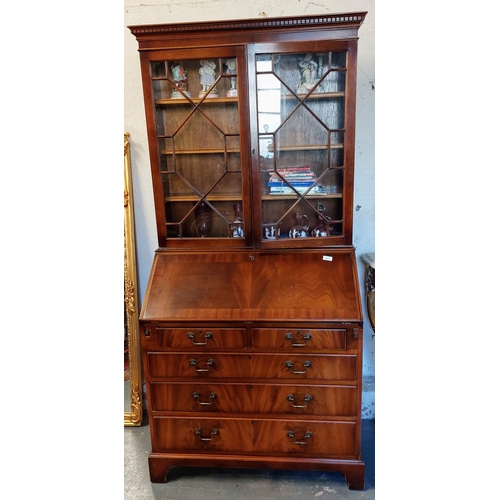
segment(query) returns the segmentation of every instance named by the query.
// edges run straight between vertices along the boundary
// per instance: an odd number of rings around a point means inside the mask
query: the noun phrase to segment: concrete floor
[[[375,500],[375,420],[363,420],[362,431],[362,449],[365,462],[365,491],[350,491],[342,474],[304,471],[287,471],[255,469],[179,468],[171,469],[168,483],[150,483],[147,457],[150,452],[149,426],[146,424],[140,427],[124,427],[124,454],[125,458],[124,477],[124,500],[131,500],[261,500],[272,500],[276,499],[297,500],[361,499]]]

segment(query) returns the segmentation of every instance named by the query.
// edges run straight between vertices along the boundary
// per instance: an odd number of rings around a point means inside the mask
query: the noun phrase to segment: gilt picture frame
[[[142,408],[142,375],[139,336],[139,307],[137,285],[137,270],[135,236],[132,173],[130,153],[129,133],[125,132],[124,137],[124,366],[124,384],[125,388],[124,397],[125,406],[124,415],[124,426],[142,426],[143,413]]]

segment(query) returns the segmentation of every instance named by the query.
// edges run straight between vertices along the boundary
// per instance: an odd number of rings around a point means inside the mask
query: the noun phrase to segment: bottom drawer
[[[285,420],[277,420],[267,419],[263,420],[237,419],[154,417],[152,422],[153,436],[152,445],[154,453],[182,452],[209,453],[235,453],[239,454],[298,455],[305,457],[359,458],[356,435],[357,426],[355,422],[345,422]]]

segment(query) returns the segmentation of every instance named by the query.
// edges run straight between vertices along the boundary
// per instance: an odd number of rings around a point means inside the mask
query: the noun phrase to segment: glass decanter
[[[289,234],[289,238],[297,238],[308,237],[309,219],[306,215],[304,215],[300,212],[296,212],[295,215],[296,221],[296,225],[290,229]]]
[[[322,204],[318,204],[316,208],[318,213],[317,215],[319,224],[312,229],[310,233],[312,237],[325,237],[330,235],[331,230],[330,226],[331,218],[324,214],[326,207]]]
[[[230,231],[231,237],[236,238],[244,238],[244,233],[242,217],[242,210],[241,203],[234,203],[233,207],[235,215],[234,219],[232,223],[230,223]]]
[[[212,215],[210,207],[202,200],[195,209],[195,213],[196,221],[195,219],[196,229],[197,235],[203,237],[208,237],[211,235],[212,225]]]

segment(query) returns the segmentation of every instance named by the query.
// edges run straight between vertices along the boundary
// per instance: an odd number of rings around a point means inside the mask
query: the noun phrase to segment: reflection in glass
[[[262,54],[256,55],[257,83],[257,107],[258,117],[262,229],[263,240],[317,236],[332,236],[342,233],[342,205],[344,168],[345,92],[346,52],[321,52]],[[319,196],[328,215],[321,215],[317,209]],[[309,219],[317,221],[313,230],[309,230]],[[277,232],[279,225],[282,230]]]

